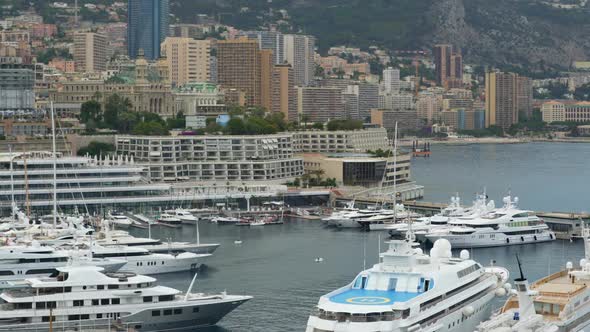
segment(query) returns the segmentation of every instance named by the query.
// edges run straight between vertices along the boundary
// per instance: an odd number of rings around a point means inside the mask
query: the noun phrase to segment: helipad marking
[[[346,299],[346,302],[356,304],[368,304],[372,305],[379,304],[385,304],[390,302],[392,301],[388,298],[382,297],[362,296],[360,297],[353,297]]]

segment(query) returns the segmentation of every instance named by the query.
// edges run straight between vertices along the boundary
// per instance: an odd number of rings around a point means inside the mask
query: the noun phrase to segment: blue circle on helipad
[[[385,304],[390,302],[392,301],[388,298],[384,297],[364,296],[359,296],[361,297],[353,297],[346,299],[346,302],[354,304],[363,304],[368,305]]]

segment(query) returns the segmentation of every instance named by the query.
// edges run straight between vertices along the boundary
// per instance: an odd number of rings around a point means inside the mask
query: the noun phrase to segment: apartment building
[[[75,67],[77,71],[86,73],[99,72],[106,70],[108,47],[106,35],[90,32],[80,32],[74,34],[74,55]]]
[[[266,181],[281,183],[292,180],[303,175],[303,159],[293,155],[293,139],[291,134],[275,134],[277,135],[229,136],[117,136],[116,140],[117,154],[133,156],[136,164],[145,166],[147,170],[146,176],[152,181],[186,181],[215,182],[219,183],[232,182]]]
[[[170,81],[172,84],[181,85],[192,82],[208,82],[210,79],[210,40],[196,40],[191,38],[177,37],[167,37],[161,45],[161,53],[165,55],[168,66]]]
[[[375,150],[379,149],[386,150],[392,150],[387,137],[387,132],[385,128],[371,128],[371,129],[348,131],[340,130],[342,131],[302,131],[293,133],[293,146],[296,153],[365,153],[369,150]]]
[[[590,122],[590,102],[572,102],[568,103],[555,101],[544,102],[541,107],[542,117],[543,121],[548,123],[557,122]]]

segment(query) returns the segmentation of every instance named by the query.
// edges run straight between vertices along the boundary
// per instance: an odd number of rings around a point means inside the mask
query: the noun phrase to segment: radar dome
[[[566,269],[570,270],[571,269],[573,268],[573,263],[569,261],[566,263]]]
[[[431,257],[436,258],[451,258],[452,256],[451,249],[451,245],[449,241],[445,239],[440,239],[436,241],[435,242],[432,249],[431,250]]]
[[[423,254],[423,250],[420,248],[416,248],[415,247],[414,252],[416,255],[421,255]]]
[[[468,260],[470,258],[470,254],[468,250],[462,250],[460,253],[460,258],[463,260]]]
[[[583,258],[580,260],[580,267],[582,267],[582,268],[586,266],[587,260]]]

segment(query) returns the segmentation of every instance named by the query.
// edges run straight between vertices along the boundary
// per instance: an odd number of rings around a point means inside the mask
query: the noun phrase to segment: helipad
[[[404,302],[416,297],[419,293],[400,292],[390,291],[360,290],[362,289],[352,289],[331,297],[330,301],[337,303],[359,305],[391,305],[397,302]]]

